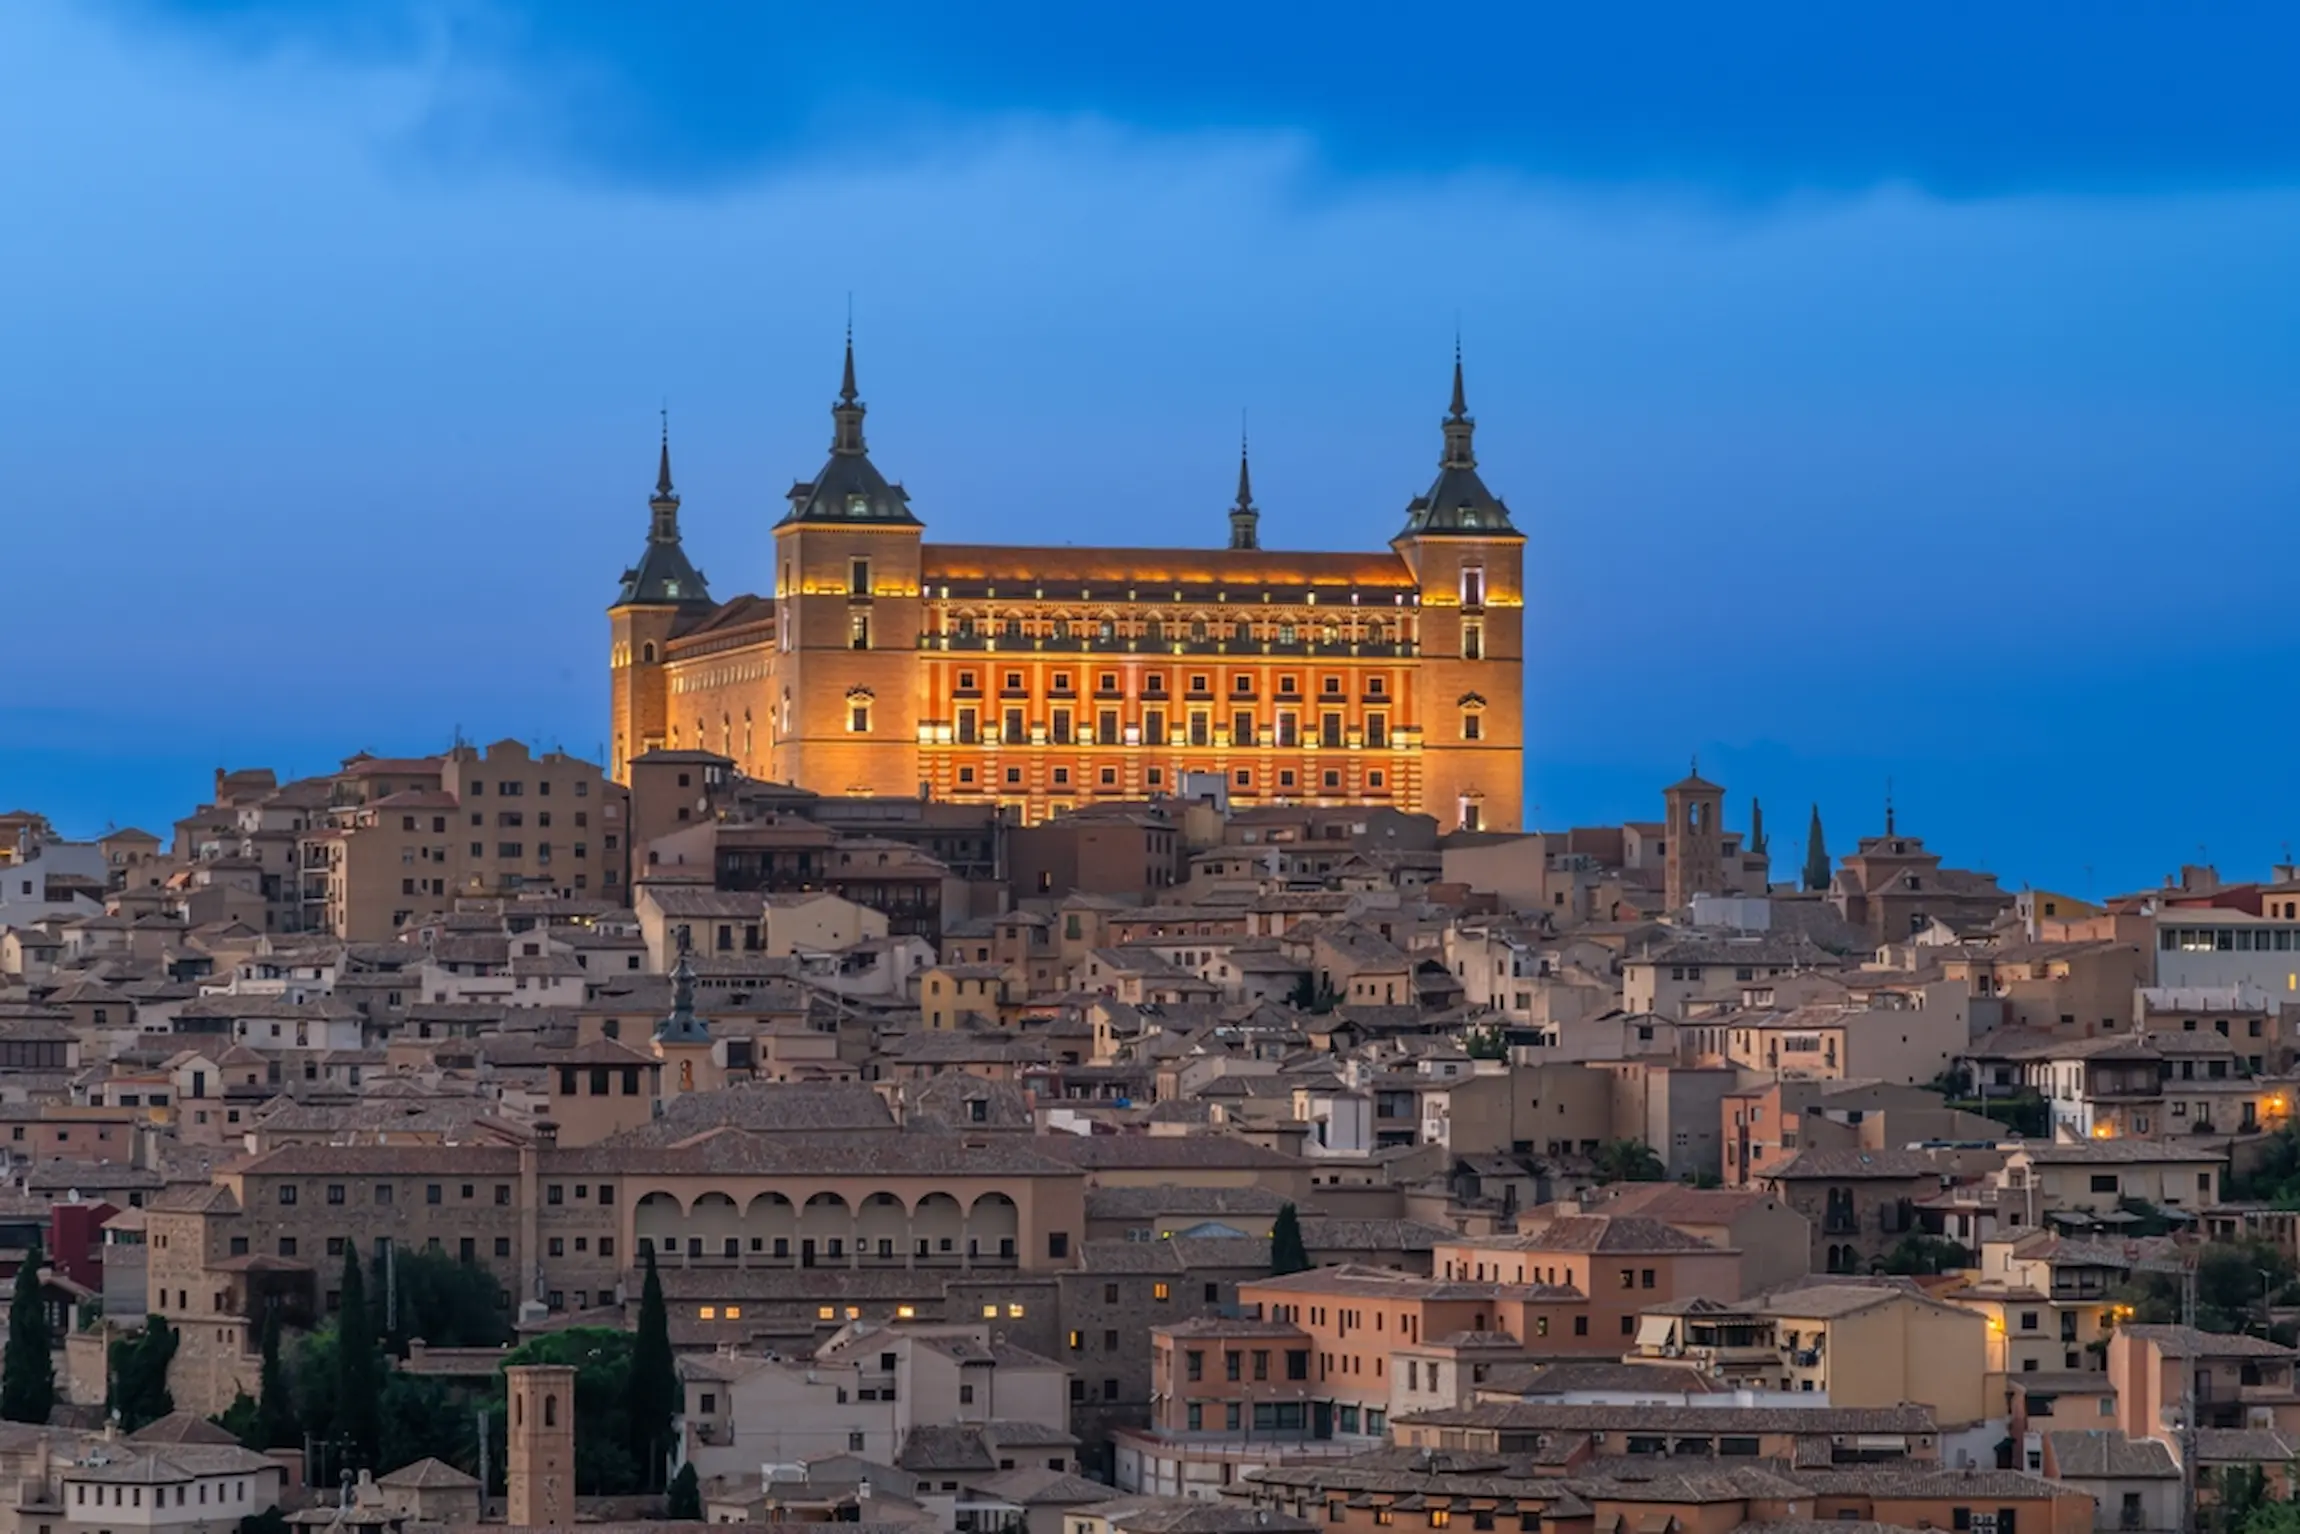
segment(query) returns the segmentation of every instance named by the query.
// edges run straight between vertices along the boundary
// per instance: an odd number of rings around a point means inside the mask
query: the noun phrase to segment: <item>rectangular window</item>
[[[1120,744],[1120,730],[1117,710],[1101,710],[1097,717],[1097,744],[1111,746]]]
[[[857,612],[850,615],[850,648],[859,651],[870,649],[870,618],[868,613]]]
[[[971,707],[958,709],[956,730],[958,743],[971,745],[977,743],[978,737],[977,710]]]
[[[1144,717],[1143,737],[1145,745],[1154,746],[1166,745],[1165,714],[1163,710],[1152,709],[1145,712]]]
[[[1380,713],[1371,713],[1366,716],[1365,727],[1365,743],[1367,747],[1377,749],[1386,748],[1386,716]]]
[[[1194,747],[1203,747],[1209,744],[1210,736],[1210,725],[1207,713],[1202,710],[1192,710],[1189,716],[1188,735],[1189,744]]]
[[[1463,569],[1461,573],[1461,603],[1466,608],[1474,608],[1483,606],[1485,593],[1484,572],[1481,567],[1471,566]]]
[[[1322,715],[1321,726],[1321,743],[1324,747],[1332,749],[1341,747],[1343,743],[1343,716],[1337,712],[1326,712]]]
[[[1251,712],[1240,712],[1234,713],[1232,731],[1232,744],[1239,747],[1251,747],[1254,743],[1254,718]]]
[[[1476,712],[1465,712],[1461,718],[1461,738],[1465,741],[1477,741],[1482,739],[1482,716]]]
[[[1482,624],[1475,622],[1465,622],[1462,628],[1462,658],[1469,660],[1478,660],[1483,658]]]
[[[871,592],[870,564],[866,558],[856,558],[850,561],[849,584],[849,594],[855,596],[869,596]]]
[[[1051,715],[1051,738],[1054,743],[1066,745],[1072,742],[1072,720],[1071,711],[1066,708],[1054,708]]]

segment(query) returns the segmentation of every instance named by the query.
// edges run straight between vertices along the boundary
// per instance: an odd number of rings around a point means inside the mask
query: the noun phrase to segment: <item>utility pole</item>
[[[2195,1534],[2199,1524],[2197,1511],[2195,1370],[2197,1361],[2189,1347],[2197,1328],[2198,1252],[2193,1248],[2183,1252],[2181,1274],[2181,1319],[2186,1335],[2181,1345],[2181,1401],[2177,1430],[2182,1487],[2182,1534]]]

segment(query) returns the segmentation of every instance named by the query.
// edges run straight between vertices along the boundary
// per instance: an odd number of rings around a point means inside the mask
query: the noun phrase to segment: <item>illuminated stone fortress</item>
[[[772,594],[713,599],[682,545],[666,434],[646,547],[611,605],[612,775],[648,749],[703,749],[731,757],[745,774],[830,793],[1000,802],[1032,822],[1077,806],[1175,793],[1185,773],[1220,774],[1235,805],[1375,803],[1435,815],[1444,829],[1516,829],[1521,816],[1523,535],[1478,475],[1458,353],[1437,475],[1385,552],[1283,552],[1262,549],[1244,452],[1226,547],[1206,549],[1039,547],[930,543],[903,487],[882,476],[866,449],[850,337],[828,463],[788,492],[789,510],[775,526]]]

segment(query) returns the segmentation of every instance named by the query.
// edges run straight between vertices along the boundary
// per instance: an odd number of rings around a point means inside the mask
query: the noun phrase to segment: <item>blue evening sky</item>
[[[1457,316],[1486,471],[1530,535],[1528,802],[1543,825],[1649,816],[1687,761],[1765,805],[1787,871],[1816,800],[1838,850],[1877,826],[1890,777],[1906,828],[2007,879],[2095,893],[2150,881],[2202,850],[2232,876],[2261,873],[2291,838],[2300,646],[2287,611],[2300,527],[2300,13],[2288,5],[2091,3],[1160,6],[364,0],[332,4],[21,0],[0,6],[0,477],[6,491],[0,801],[45,809],[74,833],[183,814],[220,764],[313,772],[360,748],[406,753],[509,734],[596,754],[604,731],[604,602],[643,538],[658,406],[668,400],[689,542],[721,595],[761,584],[780,491],[820,463],[850,291],[874,451],[940,539],[1181,543],[1220,540],[1244,406],[1271,546],[1378,547],[1431,476]]]

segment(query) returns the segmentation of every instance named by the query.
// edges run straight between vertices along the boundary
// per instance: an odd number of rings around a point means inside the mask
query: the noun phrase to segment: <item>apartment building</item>
[[[442,756],[408,764],[402,776],[424,784],[373,792],[393,781],[359,769],[347,773],[323,823],[301,834],[297,845],[304,928],[352,941],[384,941],[424,914],[449,908],[457,899],[550,891],[566,896],[594,895],[620,902],[629,898],[628,791],[606,779],[599,766],[556,751],[536,756],[521,742],[505,740],[483,749],[461,745]]]

